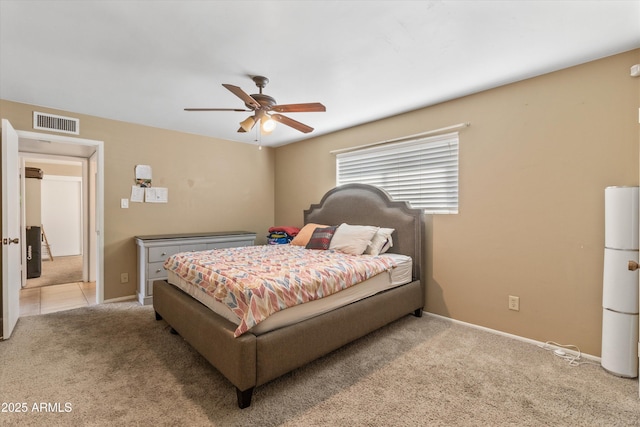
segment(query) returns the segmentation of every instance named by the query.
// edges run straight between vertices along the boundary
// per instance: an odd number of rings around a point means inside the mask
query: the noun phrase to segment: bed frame
[[[423,216],[420,210],[409,208],[405,202],[393,201],[383,189],[363,184],[347,184],[333,189],[326,193],[319,204],[314,204],[304,211],[304,222],[335,225],[345,222],[350,224],[371,225],[394,228],[392,252],[411,256],[413,260],[413,282],[397,287],[304,321],[259,335],[248,332],[234,339],[235,324],[221,317],[199,302],[165,281],[154,281],[153,302],[157,320],[164,319],[170,326],[173,333],[178,333],[236,387],[238,406],[244,408],[250,406],[253,389],[308,363],[408,314],[421,316],[424,304],[423,255],[422,251],[423,231]]]

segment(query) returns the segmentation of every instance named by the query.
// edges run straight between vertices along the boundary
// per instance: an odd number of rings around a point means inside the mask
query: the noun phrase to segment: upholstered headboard
[[[422,246],[424,228],[423,224],[424,218],[421,210],[410,208],[406,202],[392,200],[388,193],[377,187],[364,184],[346,184],[332,189],[326,193],[318,204],[312,204],[309,209],[304,211],[304,222],[331,225],[346,223],[353,225],[369,225],[396,229],[393,235],[393,247],[388,251],[411,256],[413,260],[413,279],[422,279],[423,270],[422,265],[423,261]],[[423,287],[425,282],[422,280]]]

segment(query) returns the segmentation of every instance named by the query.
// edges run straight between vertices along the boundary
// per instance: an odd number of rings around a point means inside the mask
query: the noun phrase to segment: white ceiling
[[[159,1],[141,0],[119,1],[0,0],[0,98],[9,100],[229,140],[254,144],[257,132],[237,133],[238,123],[251,114],[244,112],[184,112],[185,107],[244,108],[243,102],[220,84],[225,83],[239,86],[250,95],[259,91],[249,76],[263,75],[271,79],[264,91],[281,103],[323,102],[327,112],[285,114],[316,129],[307,135],[280,124],[271,135],[260,137],[262,146],[278,146],[331,132],[640,47],[640,0],[554,1],[451,1]]]

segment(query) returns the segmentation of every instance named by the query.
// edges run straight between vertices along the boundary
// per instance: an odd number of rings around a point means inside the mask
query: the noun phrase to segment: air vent
[[[78,135],[79,133],[79,119],[60,116],[51,114],[47,114],[34,111],[34,117],[33,128],[39,130],[45,130]]]

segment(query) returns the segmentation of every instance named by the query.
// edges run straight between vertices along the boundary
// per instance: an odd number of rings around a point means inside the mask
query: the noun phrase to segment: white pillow
[[[336,230],[330,244],[329,249],[335,250],[354,255],[359,255],[363,254],[367,247],[371,242],[379,228],[372,226],[350,225],[343,223]]]
[[[379,228],[375,235],[373,236],[371,244],[368,245],[364,253],[369,254],[375,256],[386,252],[389,248],[393,246],[393,242],[391,236],[395,229],[389,228]]]

